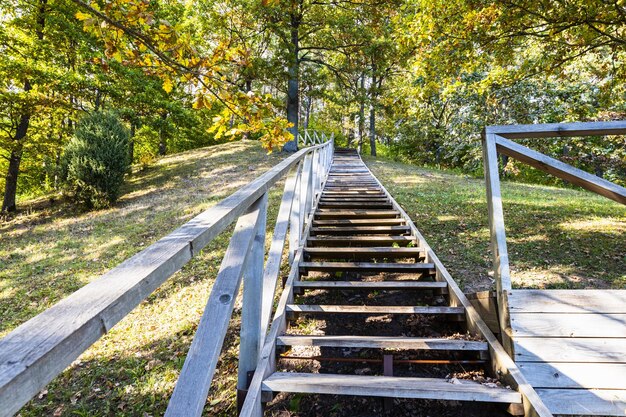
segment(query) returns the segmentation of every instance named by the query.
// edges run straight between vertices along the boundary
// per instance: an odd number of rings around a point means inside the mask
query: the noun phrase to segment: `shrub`
[[[115,115],[105,112],[93,112],[80,121],[73,137],[64,149],[62,164],[62,177],[65,183],[65,187],[76,200],[90,208],[101,208],[110,206],[117,200],[124,176],[130,166],[129,153],[129,133]]]

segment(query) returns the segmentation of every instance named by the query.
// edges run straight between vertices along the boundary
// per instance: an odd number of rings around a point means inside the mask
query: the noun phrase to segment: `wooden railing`
[[[289,258],[293,260],[311,210],[327,174],[333,155],[333,140],[303,149],[283,161],[257,179],[147,248],[17,328],[0,341],[0,417],[11,416],[16,412],[87,349],[225,229],[237,219],[236,226],[212,289],[206,307],[166,412],[167,416],[201,416],[241,282],[244,280],[238,388],[245,390],[248,372],[255,370],[260,347],[267,332],[285,241],[289,239]],[[270,249],[266,259],[264,250],[268,190],[290,171],[286,181]]]
[[[626,134],[626,121],[609,122],[566,123],[500,126],[487,126],[483,132],[483,160],[486,185],[494,276],[500,313],[499,317],[504,347],[511,353],[510,326],[508,315],[508,295],[512,288],[501,194],[497,154],[502,153],[557,177],[623,204],[626,204],[626,189],[620,186],[514,142],[509,139],[611,135]]]
[[[314,130],[306,129],[298,133],[298,144],[301,146],[310,146],[325,143],[329,141],[334,141],[334,132],[328,133],[320,131]]]

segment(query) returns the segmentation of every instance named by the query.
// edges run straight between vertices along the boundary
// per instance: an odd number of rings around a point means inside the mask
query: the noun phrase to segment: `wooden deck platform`
[[[583,415],[626,416],[626,290],[512,290],[508,297],[508,302],[514,359],[525,376],[554,415]]]

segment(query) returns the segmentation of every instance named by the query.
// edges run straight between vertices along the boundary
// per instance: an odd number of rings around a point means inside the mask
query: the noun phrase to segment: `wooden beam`
[[[587,122],[565,123],[536,124],[518,125],[500,125],[488,126],[484,129],[487,134],[495,134],[509,139],[528,138],[563,137],[586,136],[613,135],[626,134],[626,121],[611,121],[609,122]]]
[[[251,249],[260,225],[265,207],[266,199],[262,197],[251,206],[247,213],[239,218],[229,245],[225,254],[206,306],[166,411],[165,416],[170,417],[201,416],[217,364],[232,312],[245,268],[250,258]]]
[[[626,188],[620,186],[555,159],[509,140],[496,135],[496,147],[498,152],[521,161],[533,167],[552,175],[613,200],[619,203],[626,205]]]

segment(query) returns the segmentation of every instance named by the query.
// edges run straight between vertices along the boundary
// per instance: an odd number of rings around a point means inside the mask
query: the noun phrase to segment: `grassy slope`
[[[256,142],[238,142],[193,151],[164,158],[156,166],[134,175],[128,183],[124,194],[115,208],[91,213],[77,213],[62,205],[27,213],[0,225],[0,337],[138,251],[154,242],[203,210],[221,200],[277,163],[283,156],[279,154],[267,155]],[[162,415],[203,309],[230,236],[230,231],[222,234],[200,255],[174,276],[90,349],[47,388],[47,392],[22,410],[22,416],[95,416],[126,415],[131,416]],[[232,409],[235,392],[238,322],[235,316],[224,348],[223,363],[220,367],[207,415],[218,415]],[[268,229],[272,230],[282,188],[280,183],[271,194]]]
[[[626,288],[626,207],[604,198],[585,191],[518,183],[503,182],[502,189],[509,252],[514,286],[546,288]],[[487,289],[493,284],[488,273],[491,265],[487,211],[484,181],[463,176],[384,160],[367,158],[366,162],[412,218],[453,276],[468,291]]]
[[[204,209],[222,199],[278,161],[281,155],[266,156],[256,143],[239,142],[190,152],[165,158],[155,166],[132,177],[117,208],[91,213],[77,213],[63,205],[29,211],[0,226],[0,336],[153,242]],[[55,415],[59,416],[162,415],[202,311],[229,238],[229,233],[223,233],[201,254],[91,348],[22,411],[23,416]],[[505,184],[503,188],[508,231],[516,283],[526,285],[626,287],[624,236],[626,232],[626,210],[621,206],[583,192],[519,184]],[[487,220],[482,181],[380,160],[368,160],[368,164],[407,210],[456,278],[470,290],[488,288],[491,284],[487,274],[489,266]],[[234,415],[238,320],[235,313],[205,415]],[[274,218],[281,187],[272,192],[270,220]]]

